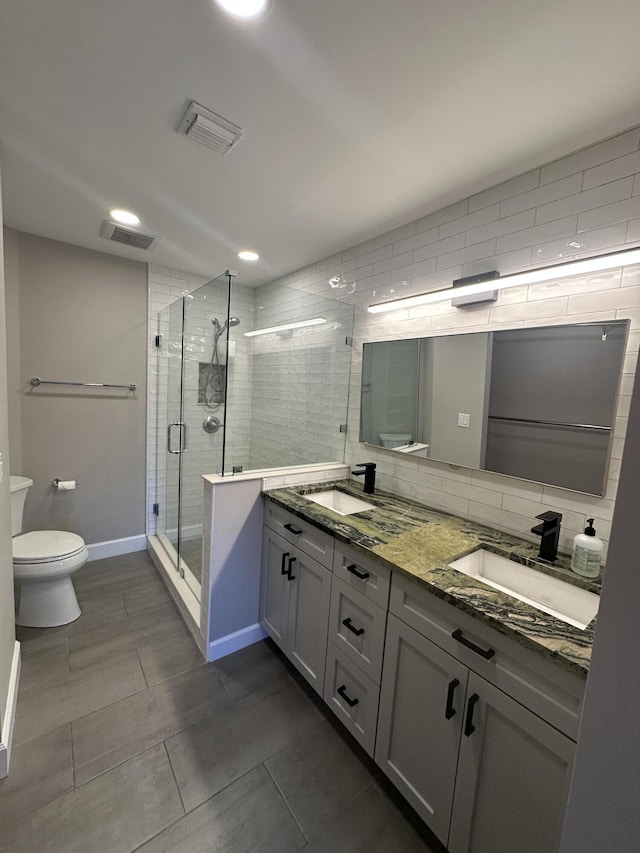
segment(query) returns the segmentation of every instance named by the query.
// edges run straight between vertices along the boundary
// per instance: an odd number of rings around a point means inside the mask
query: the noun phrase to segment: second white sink
[[[340,515],[346,516],[375,509],[375,505],[363,501],[348,494],[335,489],[304,495],[305,498],[335,512]]]
[[[597,615],[600,597],[586,590],[505,558],[484,549],[480,549],[449,564],[451,568],[478,579],[490,586],[580,629],[584,629]]]

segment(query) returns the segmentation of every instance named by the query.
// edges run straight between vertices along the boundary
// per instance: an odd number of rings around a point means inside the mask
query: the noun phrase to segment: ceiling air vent
[[[153,234],[147,234],[128,227],[106,220],[102,224],[100,232],[100,236],[106,239],[125,245],[140,249],[147,250],[151,249],[160,239],[159,235]]]
[[[176,130],[203,144],[224,156],[233,148],[245,133],[241,128],[199,104],[193,101],[189,105]]]

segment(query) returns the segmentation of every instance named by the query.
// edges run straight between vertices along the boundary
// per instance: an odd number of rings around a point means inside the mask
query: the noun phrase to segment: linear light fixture
[[[640,247],[636,247],[580,260],[571,261],[504,276],[494,280],[489,285],[486,281],[453,288],[449,288],[369,305],[367,310],[371,313],[380,313],[445,301],[457,297],[473,296],[487,291],[489,286],[492,290],[501,290],[517,286],[537,283],[610,269],[640,263]]]
[[[283,331],[291,330],[297,328],[320,325],[327,322],[325,318],[318,317],[306,320],[250,331],[244,333],[244,335],[249,337],[268,334]]]

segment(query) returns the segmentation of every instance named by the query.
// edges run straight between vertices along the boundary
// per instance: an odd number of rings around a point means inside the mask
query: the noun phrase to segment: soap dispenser
[[[603,547],[603,541],[597,537],[593,526],[594,518],[589,518],[583,534],[575,535],[571,563],[571,569],[578,574],[590,578],[599,577]]]

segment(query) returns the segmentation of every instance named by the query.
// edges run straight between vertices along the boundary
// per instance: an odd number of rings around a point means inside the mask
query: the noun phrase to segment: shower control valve
[[[209,434],[214,434],[218,432],[221,426],[221,423],[219,419],[213,415],[209,415],[203,422],[202,426],[204,431]]]

